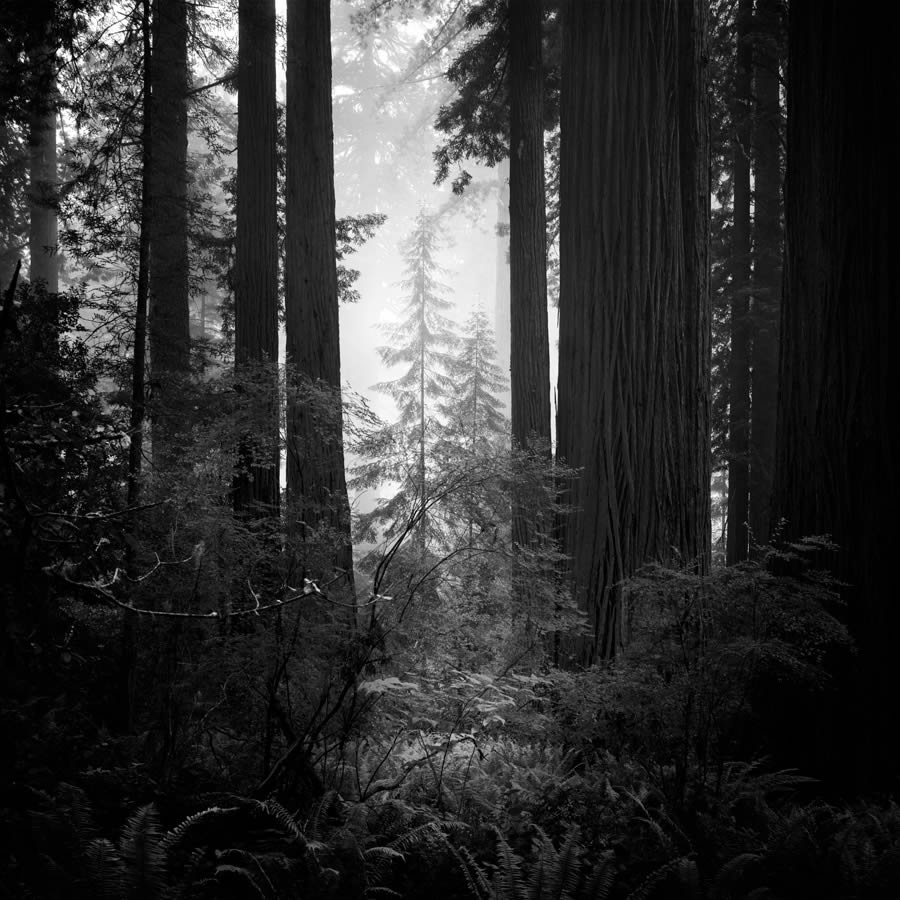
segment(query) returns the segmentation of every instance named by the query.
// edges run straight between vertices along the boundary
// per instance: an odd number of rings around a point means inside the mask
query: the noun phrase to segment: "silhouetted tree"
[[[235,254],[233,281],[235,297],[235,363],[238,371],[247,364],[267,364],[274,369],[278,359],[278,276],[276,113],[275,0],[241,0],[239,9],[238,106],[238,141]],[[271,382],[270,406],[263,401],[263,416],[253,418],[258,434],[243,439],[240,465],[235,480],[235,509],[257,506],[275,511],[279,501],[279,439],[280,419],[277,381],[273,376],[259,385],[265,395],[265,382]]]
[[[352,585],[352,552],[343,455],[338,300],[335,247],[335,211],[331,81],[330,8],[328,0],[298,0],[288,5],[287,32],[287,89],[286,144],[287,149],[285,278],[287,341],[287,361],[290,369],[287,453],[288,498],[301,535],[312,542],[317,531],[323,528],[333,565],[346,572]]]
[[[152,210],[149,223],[150,259],[148,324],[152,402],[154,463],[160,466],[172,461],[172,441],[181,424],[179,380],[189,372],[189,275],[188,260],[187,159],[188,132],[187,123],[188,59],[187,3],[183,0],[154,0],[153,7],[151,82],[151,128],[153,140],[149,179]]]

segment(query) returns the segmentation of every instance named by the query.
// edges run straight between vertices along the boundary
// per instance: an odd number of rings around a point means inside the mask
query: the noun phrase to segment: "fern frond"
[[[247,888],[253,890],[253,896],[260,898],[260,900],[268,900],[267,896],[250,871],[241,866],[230,864],[222,864],[216,867],[215,883],[220,886],[222,879],[233,879],[238,881]]]
[[[162,895],[166,884],[166,853],[162,845],[162,834],[155,806],[151,803],[142,807],[128,819],[123,829],[120,845],[121,852],[126,865],[126,877],[135,896],[153,897]]]
[[[238,807],[223,807],[213,806],[186,818],[174,828],[169,831],[162,837],[161,844],[162,849],[167,853],[171,852],[174,847],[185,842],[188,835],[201,823],[205,824],[209,821],[238,811]]]
[[[90,841],[85,850],[85,861],[87,873],[96,897],[102,900],[114,900],[123,896],[126,891],[125,867],[120,853],[109,840],[101,838]]]
[[[402,900],[403,895],[398,892],[383,886],[375,886],[371,887],[367,887],[364,895],[367,900],[377,900],[377,898],[389,898],[389,900],[393,900],[393,898],[398,898],[398,900]]]
[[[307,837],[311,840],[321,840],[323,837],[323,826],[331,809],[339,800],[338,793],[334,790],[329,790],[316,802],[307,821],[305,831]]]
[[[569,900],[574,894],[578,887],[581,871],[581,855],[582,849],[578,840],[580,833],[578,827],[572,827],[560,851],[554,855],[553,867],[548,873],[548,888],[544,896],[549,900]]]
[[[465,847],[456,848],[448,842],[447,845],[463,872],[468,887],[472,895],[478,900],[490,900],[492,893],[490,885],[483,870]]]
[[[298,824],[296,820],[287,809],[275,800],[270,799],[260,803],[260,808],[273,819],[277,822],[280,827],[295,840],[305,843],[305,836],[303,831]]]
[[[582,900],[608,900],[616,877],[616,870],[611,858],[608,857],[599,864],[593,873],[582,894]]]
[[[678,857],[663,864],[649,874],[639,886],[628,895],[628,900],[648,900],[654,888],[672,874],[680,869],[684,857]]]
[[[388,848],[403,853],[425,842],[430,838],[440,835],[441,831],[437,823],[432,821],[424,823],[413,828],[396,838],[387,845]]]
[[[494,877],[494,884],[496,900],[520,900],[524,890],[521,871],[521,861],[504,838],[498,838],[497,845],[498,867]]]

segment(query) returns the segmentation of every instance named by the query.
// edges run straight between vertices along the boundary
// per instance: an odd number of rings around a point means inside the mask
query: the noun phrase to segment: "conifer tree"
[[[412,233],[402,246],[406,277],[400,284],[407,293],[399,310],[399,321],[383,328],[389,344],[377,348],[382,361],[390,367],[404,366],[404,370],[398,378],[374,385],[373,389],[391,396],[398,408],[398,418],[391,428],[391,452],[383,455],[372,465],[361,467],[357,472],[357,485],[399,480],[401,487],[391,501],[378,509],[376,520],[382,522],[395,518],[402,511],[420,507],[425,496],[428,474],[428,449],[439,435],[440,427],[436,417],[441,401],[448,399],[451,382],[446,370],[451,360],[450,352],[456,342],[452,321],[444,314],[454,305],[442,296],[448,289],[438,280],[442,272],[435,257],[442,238],[436,218],[422,210],[417,215]],[[416,529],[420,548],[424,551],[430,527],[424,515]]]
[[[437,406],[445,422],[440,456],[447,461],[463,465],[478,466],[480,460],[497,458],[509,447],[509,421],[504,414],[503,394],[508,390],[508,382],[497,362],[497,353],[494,334],[485,311],[479,305],[464,323],[458,344],[447,360],[446,373],[451,383],[450,394]],[[480,525],[482,531],[497,528],[508,516],[505,501],[490,490],[490,484],[479,480],[477,488],[466,489],[449,504],[456,513],[452,518],[466,527],[469,545],[473,543],[475,524]]]

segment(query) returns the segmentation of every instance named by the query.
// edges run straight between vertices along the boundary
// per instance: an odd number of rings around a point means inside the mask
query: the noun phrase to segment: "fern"
[[[120,845],[122,855],[126,868],[126,879],[132,892],[139,897],[161,897],[166,887],[167,866],[166,853],[162,845],[162,836],[157,813],[154,804],[147,804],[139,809],[125,824]]]
[[[187,842],[188,836],[198,829],[198,826],[220,818],[224,818],[238,811],[239,807],[222,807],[214,806],[187,817],[173,829],[166,833],[161,841],[161,846],[166,853],[170,853],[176,846]]]
[[[498,866],[494,878],[494,897],[498,900],[518,900],[524,894],[524,885],[520,868],[521,864],[519,857],[514,853],[506,840],[498,836],[497,844]]]
[[[126,887],[125,866],[120,853],[109,840],[101,838],[90,841],[85,852],[86,871],[95,895],[100,900],[116,900],[125,894]]]

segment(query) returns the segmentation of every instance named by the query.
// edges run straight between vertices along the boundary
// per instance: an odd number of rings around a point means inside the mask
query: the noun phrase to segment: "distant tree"
[[[177,383],[189,372],[189,297],[187,175],[188,129],[187,125],[188,53],[187,3],[183,0],[153,0],[151,127],[153,138],[149,180],[151,194],[149,311],[148,318],[152,404],[154,462],[159,468],[173,461],[171,442],[180,425],[180,390]]]
[[[241,366],[267,364],[275,371],[278,360],[278,270],[276,116],[275,0],[241,0],[239,7],[238,104],[238,140],[235,253],[233,277],[235,312],[235,363],[239,378]],[[271,378],[269,405],[258,424],[264,432],[243,441],[239,470],[235,478],[234,504],[238,510],[256,507],[274,512],[279,502],[279,443],[280,419],[277,378]]]
[[[429,451],[442,432],[437,419],[440,404],[447,402],[453,385],[447,371],[456,340],[453,323],[445,314],[454,304],[442,296],[446,289],[438,280],[441,273],[436,257],[442,238],[436,219],[423,209],[416,216],[413,230],[401,248],[405,263],[405,278],[401,284],[406,293],[399,309],[399,321],[383,328],[389,343],[377,349],[381,358],[388,367],[403,366],[403,372],[398,378],[376,384],[373,389],[389,395],[397,405],[398,417],[391,427],[393,452],[368,469],[369,483],[392,481],[401,483],[390,510],[382,510],[381,520],[386,521],[400,509],[411,510],[425,501],[429,472]],[[419,548],[425,550],[431,525],[424,515],[416,530]],[[406,452],[413,449],[412,460]]]
[[[898,488],[896,410],[898,358],[894,342],[900,323],[893,263],[895,248],[891,218],[899,202],[895,147],[882,100],[900,90],[891,29],[875,28],[851,6],[838,0],[791,0],[789,15],[788,111],[786,190],[786,274],[781,320],[780,383],[774,492],[774,515],[784,518],[782,538],[831,533],[839,548],[834,556],[822,558],[847,585],[844,592],[848,625],[859,646],[843,718],[828,710],[833,729],[816,735],[833,773],[864,789],[878,791],[897,781],[900,753],[895,711],[900,665],[896,639],[900,626],[895,558],[900,541],[897,512]]]
[[[583,662],[613,655],[624,638],[619,596],[621,580],[648,560],[679,558],[688,564],[705,559],[708,516],[702,513],[709,485],[697,484],[708,459],[706,412],[708,362],[703,358],[708,322],[704,272],[706,230],[691,218],[707,215],[700,187],[706,166],[703,101],[703,4],[692,2],[679,18],[679,3],[577,0],[569,4],[564,20],[560,206],[560,362],[557,455],[581,474],[566,481],[564,500],[572,509],[562,524],[563,548],[571,559],[566,575],[569,591],[590,617],[591,637],[581,654]]]
[[[285,305],[287,334],[287,362],[290,370],[287,451],[288,498],[296,532],[312,544],[319,530],[328,536],[330,564],[316,564],[321,569],[335,567],[347,573],[348,583],[352,586],[352,552],[345,476],[342,427],[338,298],[335,246],[336,235],[331,84],[330,7],[328,0],[299,0],[288,5],[287,44]],[[315,578],[327,573],[316,570]]]

